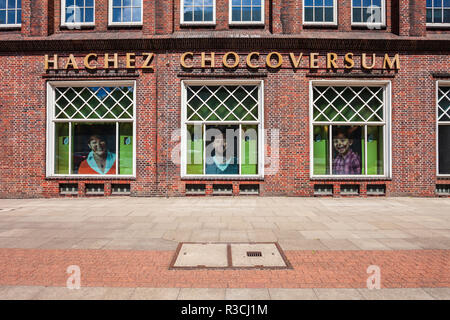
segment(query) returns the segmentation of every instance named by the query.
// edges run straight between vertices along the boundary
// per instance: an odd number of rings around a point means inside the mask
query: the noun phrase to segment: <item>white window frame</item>
[[[182,80],[181,83],[181,179],[191,179],[206,180],[219,179],[238,180],[261,179],[264,177],[264,80]],[[186,160],[187,148],[187,125],[232,125],[238,123],[241,125],[249,124],[258,126],[258,174],[254,175],[242,175],[242,173],[230,175],[214,175],[210,174],[196,175],[191,175],[186,173],[187,159]],[[187,121],[187,99],[186,90],[188,86],[219,86],[222,85],[254,85],[259,86],[258,101],[258,112],[259,118],[258,122],[252,121]],[[239,154],[241,154],[241,139],[239,139]],[[206,164],[205,153],[203,156],[203,163]],[[239,157],[239,162],[242,160]]]
[[[5,28],[20,28],[22,24],[15,23],[15,24],[8,23],[6,24],[0,24],[0,29]],[[8,3],[6,0],[6,5],[5,9],[6,13],[6,19],[8,19],[7,16],[8,7]],[[17,0],[16,0],[15,5],[15,10],[16,12],[19,8],[17,6]],[[22,11],[23,3],[21,7],[20,6],[21,14],[22,16],[23,10]],[[21,19],[22,21],[22,17],[21,15]],[[17,15],[17,12],[16,13]]]
[[[427,22],[426,25],[426,27],[433,28],[450,28],[450,23],[441,23]],[[441,7],[442,11],[443,11],[445,7]],[[425,9],[426,11],[428,7],[426,7]],[[433,17],[434,15],[434,9],[433,11]],[[431,7],[434,8],[434,5]]]
[[[46,177],[50,178],[54,177],[76,179],[90,178],[94,177],[99,180],[115,179],[120,178],[136,178],[136,153],[137,147],[136,124],[136,80],[121,80],[119,81],[51,81],[47,82],[47,129],[46,168]],[[78,123],[83,122],[90,123],[94,122],[105,123],[119,123],[121,122],[133,124],[133,175],[122,175],[118,174],[112,175],[102,175],[92,174],[94,175],[67,174],[55,174],[54,161],[55,157],[55,139],[54,135],[56,122],[66,123],[73,122]],[[59,120],[55,119],[55,87],[84,87],[86,86],[109,86],[113,87],[124,86],[133,86],[133,97],[134,101],[133,114],[133,118],[124,120],[116,119],[107,120],[103,119],[87,119],[89,120],[79,119],[69,120],[63,119]],[[116,128],[116,150],[118,142]],[[118,162],[116,162],[116,168],[118,168]],[[71,134],[70,129],[68,134]]]
[[[374,29],[378,28],[382,28],[386,27],[386,0],[381,0],[381,22],[377,23],[378,22],[373,23],[363,22],[354,22],[353,17],[353,1],[351,0],[351,26],[362,27],[374,28]]]
[[[108,25],[111,26],[139,26],[143,25],[143,0],[140,0],[141,4],[141,13],[140,22],[114,22],[113,19],[113,0],[107,0],[109,1],[108,14]]]
[[[338,24],[338,17],[337,19],[338,13],[338,5],[337,0],[333,0],[333,11],[334,9],[333,16],[333,21],[331,22],[323,22],[309,21],[305,21],[305,1],[303,1],[303,10],[302,15],[303,25],[307,26],[311,25],[312,26],[321,26],[319,25],[328,26],[337,26]]]
[[[94,0],[93,7],[93,21],[91,22],[66,22],[66,17],[65,13],[66,5],[66,0],[61,0],[61,26],[64,27],[72,27],[74,28],[78,26],[81,27],[90,27],[95,26],[96,6],[96,1]]]
[[[261,0],[261,20],[259,21],[233,21],[232,18],[232,0],[229,0],[228,5],[229,3],[229,25],[265,25],[265,0]]]
[[[439,177],[450,178],[450,174],[439,174],[439,126],[444,125],[450,126],[450,121],[439,121],[439,105],[438,107],[439,99],[439,87],[442,86],[450,86],[450,81],[446,80],[446,81],[439,80],[437,81],[436,82],[436,106],[435,104],[436,112],[436,171],[437,177]]]
[[[392,130],[391,115],[392,109],[391,105],[392,101],[391,94],[391,81],[379,80],[370,81],[356,80],[310,80],[309,87],[309,96],[310,138],[310,179],[317,179],[340,180],[351,179],[357,180],[378,179],[390,179],[392,176]],[[384,129],[383,131],[384,139],[383,144],[384,175],[368,175],[366,170],[364,175],[336,175],[331,173],[328,175],[314,175],[314,133],[313,129],[314,125],[322,125],[321,122],[314,122],[313,112],[314,106],[313,86],[368,86],[379,87],[384,86],[385,105],[384,114],[384,122],[377,122],[372,124],[379,126],[383,124]],[[372,122],[336,122],[332,125],[351,126],[370,126]],[[324,122],[323,125],[330,125],[330,122]],[[330,149],[332,146],[332,139],[330,139]]]
[[[202,26],[212,26],[216,25],[216,0],[213,0],[213,20],[211,21],[184,21],[184,0],[180,0],[180,24],[184,26],[193,26],[197,25]]]

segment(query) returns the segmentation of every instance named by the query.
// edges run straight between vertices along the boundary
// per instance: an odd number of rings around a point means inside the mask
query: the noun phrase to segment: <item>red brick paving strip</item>
[[[381,269],[381,283],[384,288],[450,287],[450,250],[359,251],[285,251],[286,255],[294,270],[168,270],[174,251],[88,250],[48,250],[26,249],[0,249],[0,285],[10,285],[65,286],[68,276],[65,271],[69,265],[78,265],[81,269],[81,286],[90,287],[159,287],[262,288],[365,288],[368,275],[366,271],[369,265],[378,265]]]

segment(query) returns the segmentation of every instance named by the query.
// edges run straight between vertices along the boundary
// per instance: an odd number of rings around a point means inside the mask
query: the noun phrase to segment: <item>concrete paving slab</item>
[[[44,288],[42,287],[20,286],[5,286],[7,287],[2,287],[0,290],[0,300],[30,300],[37,296],[39,292]]]
[[[316,294],[313,289],[294,289],[274,288],[270,288],[269,291],[270,296],[272,300],[317,300],[318,298]]]
[[[270,296],[269,291],[268,289],[233,289],[227,288],[225,294],[225,300],[270,300]]]
[[[317,296],[319,300],[363,300],[364,298],[362,294],[356,289],[337,289],[319,288],[315,288],[317,289],[313,289]]]
[[[367,289],[357,289],[363,295],[365,299],[372,300],[433,300],[432,296],[424,290],[420,288],[396,289],[386,288],[388,289],[375,289],[371,290]]]
[[[450,300],[450,288],[424,288],[423,290],[435,299],[440,300]]]
[[[178,297],[180,292],[180,288],[136,288],[131,295],[131,300],[176,300]]]
[[[223,300],[225,299],[225,295],[226,289],[218,288],[182,288],[179,293],[178,300]]]

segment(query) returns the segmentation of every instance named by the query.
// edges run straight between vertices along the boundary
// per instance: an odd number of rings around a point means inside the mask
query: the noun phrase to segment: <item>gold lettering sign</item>
[[[400,55],[397,53],[392,56],[387,53],[382,55],[362,53],[358,60],[353,53],[349,52],[343,55],[343,59],[339,59],[339,55],[333,52],[323,53],[316,53],[312,52],[306,55],[301,52],[280,53],[275,51],[265,54],[265,66],[257,63],[262,55],[260,52],[249,52],[242,60],[246,65],[246,67],[252,69],[265,68],[270,69],[287,68],[289,65],[284,63],[284,56],[289,56],[286,59],[290,61],[290,67],[294,69],[304,68],[305,69],[352,69],[356,67],[367,70],[379,69],[390,70],[400,70]],[[95,53],[90,53],[80,57],[75,57],[73,53],[66,57],[60,57],[56,54],[51,55],[47,54],[44,55],[44,69],[47,70],[77,70],[81,66],[88,70],[95,70],[103,65],[103,69],[118,69],[120,65],[128,69],[155,69],[152,64],[155,57],[155,53],[126,53],[120,57],[118,53],[105,53],[102,57]],[[180,64],[183,69],[204,68],[218,68],[231,69],[238,68],[241,62],[241,54],[231,51],[221,54],[221,66],[216,66],[216,58],[217,54],[214,52],[201,52],[196,54],[193,52],[184,52],[180,57]],[[356,61],[361,64],[358,67]],[[301,62],[306,59],[306,63]]]

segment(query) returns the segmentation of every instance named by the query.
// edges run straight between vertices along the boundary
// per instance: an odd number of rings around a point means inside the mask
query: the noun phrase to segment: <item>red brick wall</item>
[[[322,78],[308,76],[308,69],[293,71],[286,56],[285,63],[280,70],[269,72],[259,69],[267,75],[259,78],[264,80],[264,128],[269,129],[280,129],[279,171],[272,175],[267,175],[261,182],[261,195],[311,196],[315,183],[331,183],[336,185],[337,194],[341,184],[358,183],[364,196],[367,183],[386,183],[388,195],[397,196],[403,195],[430,196],[435,195],[436,175],[436,131],[435,90],[436,80],[430,73],[449,69],[448,55],[415,55],[401,54],[401,70],[393,77],[378,77],[392,81],[392,180],[371,181],[367,179],[347,181],[331,180],[309,180],[309,80]],[[59,183],[68,181],[45,178],[46,141],[46,80],[43,76],[43,58],[41,54],[0,56],[0,70],[4,70],[0,88],[0,144],[2,152],[0,156],[0,197],[30,197],[57,196]],[[180,165],[172,162],[172,154],[179,141],[174,133],[180,128],[181,102],[180,80],[193,78],[192,76],[183,77],[179,62],[180,52],[159,53],[155,62],[155,72],[143,73],[138,70],[137,85],[137,180],[84,180],[72,179],[68,182],[79,182],[81,191],[85,183],[106,182],[108,191],[111,183],[130,182],[133,195],[143,196],[158,195],[180,196],[184,194],[185,184],[194,182],[180,179]],[[219,68],[214,71],[215,79],[236,78],[235,74],[249,75],[242,61],[240,68],[233,73]],[[249,182],[230,181],[238,188],[238,184]],[[215,181],[206,181],[209,190]],[[216,52],[218,66],[221,52]],[[345,79],[353,79],[350,73]],[[86,75],[83,79],[94,79]]]

